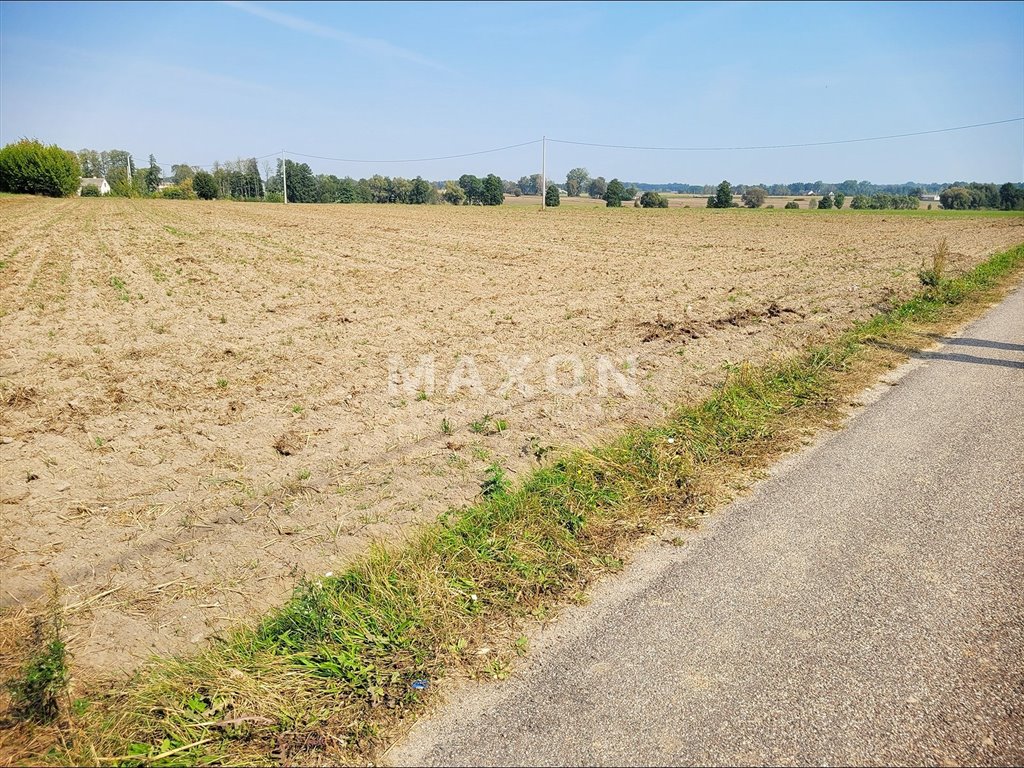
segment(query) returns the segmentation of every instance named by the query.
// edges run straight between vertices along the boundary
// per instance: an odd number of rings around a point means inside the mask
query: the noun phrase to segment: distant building
[[[922,194],[918,197],[921,201],[930,202],[940,202],[940,195],[936,194]]]
[[[86,186],[95,186],[99,191],[101,195],[105,195],[109,194],[111,190],[109,185],[105,178],[88,177],[81,178],[78,194],[81,195],[82,188]]]

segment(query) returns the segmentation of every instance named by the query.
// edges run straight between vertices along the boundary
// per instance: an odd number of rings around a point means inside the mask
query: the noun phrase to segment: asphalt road
[[[846,427],[784,462],[746,498],[731,505],[679,548],[654,541],[623,574],[598,587],[589,606],[569,609],[534,639],[527,664],[504,683],[465,685],[386,756],[394,764],[462,765],[883,764],[1024,764],[1024,288],[952,339],[888,377]]]

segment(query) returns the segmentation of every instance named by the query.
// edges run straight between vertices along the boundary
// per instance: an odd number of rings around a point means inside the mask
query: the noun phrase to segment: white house
[[[918,197],[921,201],[934,202],[940,202],[940,195],[936,194],[922,194]]]
[[[109,194],[111,190],[109,185],[105,178],[87,177],[82,177],[78,193],[80,196],[83,187],[91,185],[97,187],[101,195],[105,195]]]

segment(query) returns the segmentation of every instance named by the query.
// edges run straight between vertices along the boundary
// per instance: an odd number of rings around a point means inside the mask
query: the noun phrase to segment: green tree
[[[603,199],[607,190],[607,183],[603,177],[597,177],[589,182],[587,189],[588,194],[591,198],[598,199]]]
[[[442,194],[442,199],[446,202],[455,205],[461,205],[465,203],[466,199],[466,194],[462,187],[455,181],[450,180],[445,182],[445,188]]]
[[[436,191],[432,185],[421,177],[417,176],[413,181],[409,196],[409,203],[414,204],[427,204],[435,202],[437,195]]]
[[[622,201],[627,198],[625,186],[616,178],[608,182],[603,198],[606,202],[607,207],[621,207]]]
[[[190,166],[182,164],[175,164],[171,166],[172,176],[175,184],[180,185],[184,180],[192,178],[195,174],[195,170]]]
[[[667,198],[657,192],[651,191],[646,191],[641,196],[639,200],[640,207],[647,208],[669,208],[669,202]]]
[[[541,174],[534,174],[530,176],[524,176],[519,179],[518,185],[524,195],[538,195],[541,183]]]
[[[560,192],[558,186],[552,183],[548,187],[545,196],[545,205],[548,207],[558,207],[560,204]]]
[[[1008,182],[999,187],[999,207],[1003,210],[1024,210],[1024,189],[1014,184]]]
[[[216,199],[218,195],[218,188],[216,182],[211,174],[204,170],[200,170],[194,174],[192,181],[193,189],[198,198],[204,200],[209,200]]]
[[[62,149],[56,145],[45,146],[37,140],[24,139],[18,142],[7,145],[0,152],[0,191],[43,195],[53,197],[66,197],[78,192],[81,176],[79,157],[73,152]]]
[[[729,208],[733,207],[733,198],[732,187],[728,181],[724,180],[718,185],[716,191],[714,208]]]
[[[758,208],[762,206],[766,200],[767,194],[765,189],[761,187],[756,186],[754,187],[747,187],[744,191],[741,197],[744,205],[749,208]]]
[[[483,191],[483,181],[474,175],[468,174],[464,174],[459,178],[458,183],[465,194],[466,200],[466,204],[478,204],[482,203]]]
[[[826,210],[833,208],[833,200],[831,194],[824,194],[818,203],[818,208]]]
[[[943,190],[940,194],[940,202],[944,209],[953,210],[965,210],[970,208],[971,204],[971,195],[969,189],[962,187],[951,187]]]
[[[795,201],[790,201],[785,204],[784,209],[799,209],[799,204]]]
[[[149,165],[144,175],[144,181],[146,190],[151,194],[155,193],[162,180],[162,168],[156,163],[154,155],[149,154]]]
[[[106,176],[106,169],[104,168],[100,153],[94,150],[82,149],[77,154],[80,164],[80,168],[82,177],[100,178]]]
[[[493,206],[502,205],[504,201],[504,190],[502,181],[500,177],[494,174],[490,174],[484,178],[482,185],[482,194],[481,198],[484,205]]]
[[[842,209],[845,202],[846,196],[843,192],[836,192],[834,196],[834,204],[836,209]]]
[[[584,189],[587,189],[590,179],[588,169],[580,167],[569,171],[566,178],[566,187],[567,195],[571,197],[577,197],[581,195]]]

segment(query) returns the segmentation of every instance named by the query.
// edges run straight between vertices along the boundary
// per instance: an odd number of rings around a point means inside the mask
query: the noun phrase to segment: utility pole
[[[127,178],[130,186],[132,182],[132,157],[130,152],[128,156],[127,173]]]
[[[284,199],[284,203],[287,204],[287,186],[286,163],[286,157],[285,152],[286,151],[282,150],[282,171],[283,181]]]
[[[542,171],[541,176],[542,176],[540,193],[541,195],[542,210],[546,208],[546,136],[542,136]]]

